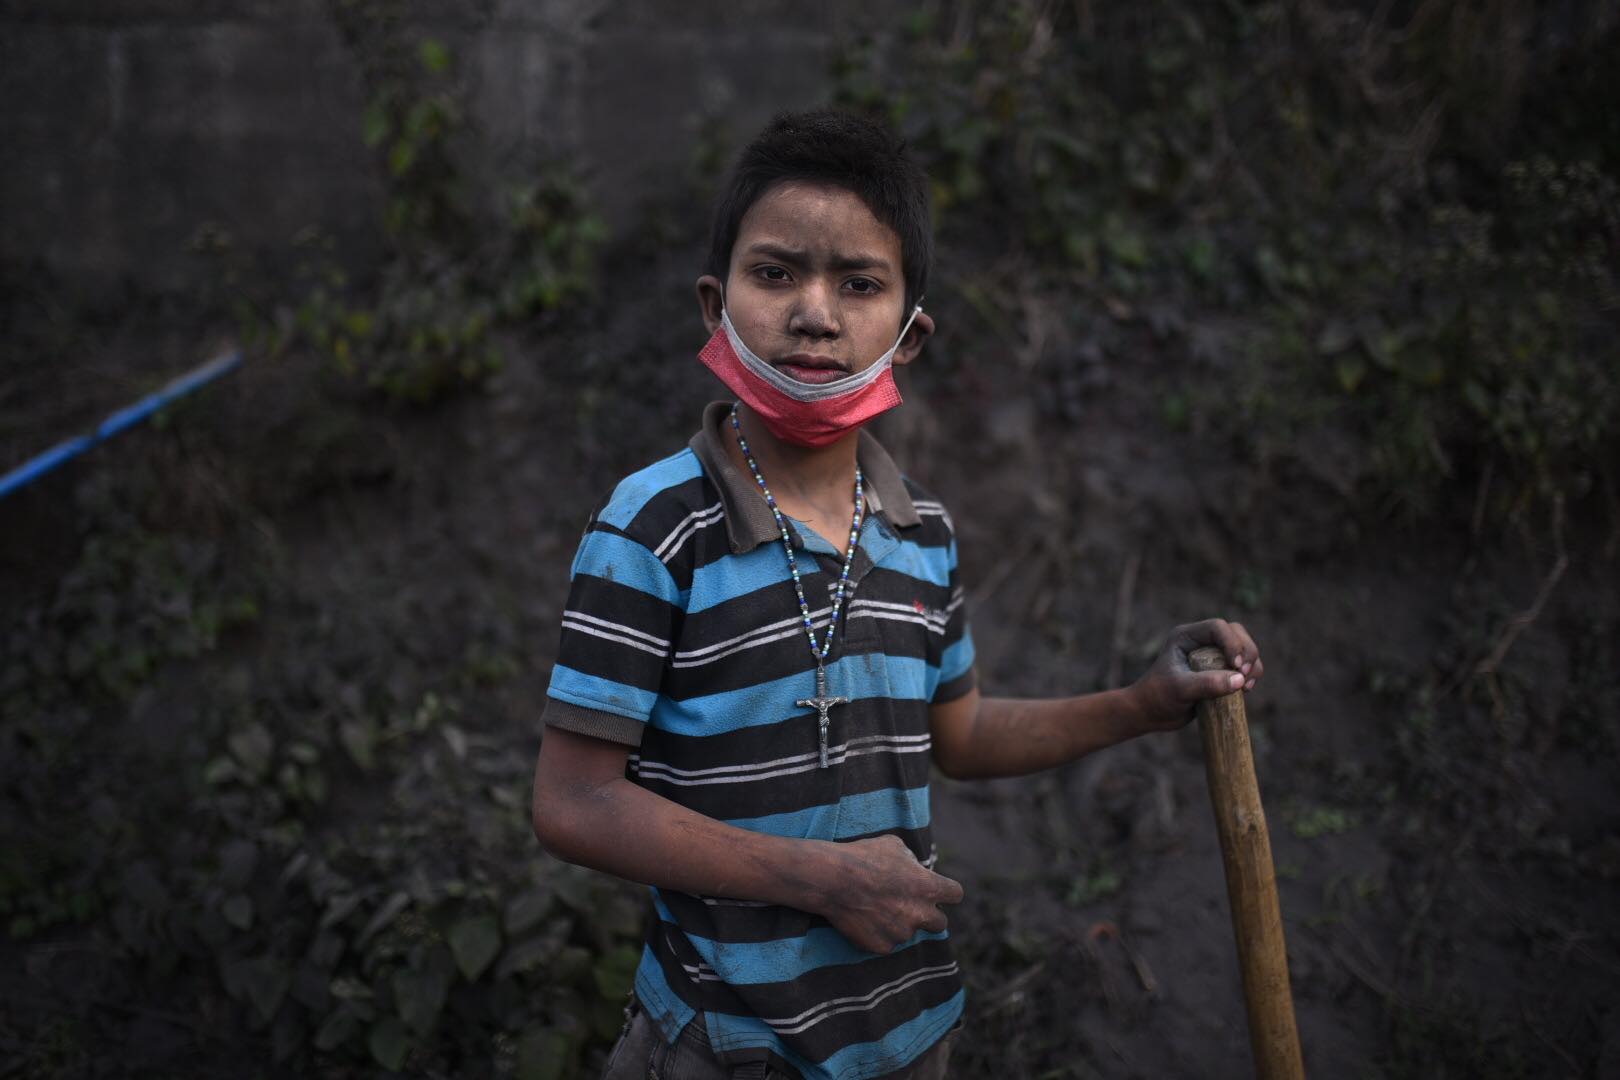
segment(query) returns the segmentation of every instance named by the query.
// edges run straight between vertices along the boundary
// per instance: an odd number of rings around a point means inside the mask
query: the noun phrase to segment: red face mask
[[[892,372],[893,356],[922,306],[918,303],[894,343],[874,364],[856,375],[823,384],[800,383],[759,358],[742,342],[724,308],[721,323],[700,353],[699,358],[724,384],[756,413],[775,437],[790,444],[822,448],[902,402]]]

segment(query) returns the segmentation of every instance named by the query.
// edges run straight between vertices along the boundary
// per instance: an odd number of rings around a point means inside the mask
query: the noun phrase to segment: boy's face
[[[741,221],[724,287],[710,274],[698,279],[697,292],[709,333],[718,328],[723,303],[740,338],[755,354],[792,378],[808,383],[828,383],[865,371],[892,345],[907,314],[899,234],[876,218],[856,194],[840,187],[788,180],[771,188],[750,207]],[[902,365],[914,358],[933,329],[933,321],[924,312],[916,318],[892,360]]]

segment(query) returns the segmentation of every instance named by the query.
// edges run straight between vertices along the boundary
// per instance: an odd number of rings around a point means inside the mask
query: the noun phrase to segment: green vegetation
[[[1303,807],[1292,807],[1286,817],[1290,828],[1299,839],[1309,840],[1346,832],[1357,824],[1354,812],[1338,807],[1315,805]]]
[[[374,685],[361,675],[359,649],[392,654],[405,627],[372,610],[303,610],[295,647],[250,630],[306,608],[269,521],[254,517],[254,461],[277,457],[286,467],[270,498],[299,498],[345,478],[333,458],[371,441],[366,406],[315,396],[283,445],[180,462],[159,453],[98,474],[83,490],[82,544],[52,591],[8,619],[0,708],[10,744],[0,853],[0,921],[12,943],[50,950],[55,935],[96,926],[87,954],[151,980],[189,979],[190,1006],[163,1019],[232,1061],[337,1075],[397,1070],[560,1080],[578,1074],[586,1050],[616,1036],[639,949],[642,899],[636,890],[541,859],[527,818],[529,768],[462,716],[463,702],[491,693],[520,673],[510,638],[487,614],[438,665]],[[400,3],[338,0],[331,13],[361,72],[368,100],[355,135],[374,151],[384,191],[385,260],[363,279],[336,261],[333,240],[311,228],[294,239],[295,273],[267,279],[221,228],[200,227],[192,245],[220,269],[214,305],[234,318],[247,346],[271,360],[313,354],[323,368],[392,402],[429,403],[477,383],[501,365],[500,336],[589,296],[603,228],[570,178],[554,169],[500,188],[492,206],[474,199],[462,161],[470,139],[451,51],[405,26]],[[95,1059],[96,1025],[64,1022],[27,1029],[25,1075],[76,1075]],[[174,440],[218,447],[229,438],[212,419],[182,415],[156,426]],[[96,724],[127,715],[144,739],[109,743]],[[283,382],[309,369],[282,363]],[[387,455],[362,467],[387,475]]]
[[[342,666],[349,642],[378,640],[375,613],[338,611],[304,624],[304,661],[317,665],[303,679],[269,674],[249,632],[276,552],[252,546],[252,522],[232,521],[208,545],[179,533],[155,533],[143,518],[156,482],[136,471],[133,488],[95,487],[96,526],[50,599],[15,626],[0,687],[0,708],[11,742],[0,859],[0,923],[13,943],[49,945],[54,935],[87,924],[100,928],[87,950],[158,979],[202,979],[204,1008],[175,1022],[191,1028],[205,1012],[224,1018],[219,1030],[191,1032],[238,1057],[246,1046],[267,1061],[323,1070],[383,1068],[544,1078],[576,1075],[585,1048],[614,1038],[639,951],[643,902],[635,889],[539,858],[526,814],[530,767],[462,717],[464,695],[513,678],[516,666],[492,643],[478,640],[419,679],[370,684]],[[29,1075],[69,1075],[83,1066],[70,1026],[29,1046]],[[133,714],[110,756],[95,717]],[[186,673],[177,663],[211,661]]]
[[[1610,116],[1577,102],[1615,77],[1598,40],[1569,45],[1537,23],[1554,17],[1522,1],[1468,10],[1423,4],[1405,26],[1372,22],[1361,11],[1312,3],[1098,9],[1026,1],[980,8],[964,5],[914,17],[903,40],[855,48],[840,67],[842,101],[889,115],[923,154],[933,178],[944,246],[975,253],[949,284],[1004,342],[1019,335],[995,313],[1045,303],[1059,311],[1068,339],[1121,350],[1105,323],[1144,323],[1154,347],[1218,377],[1199,380],[1222,389],[1190,401],[1174,390],[1163,399],[1166,425],[1178,429],[1199,413],[1266,471],[1313,470],[1358,507],[1421,518],[1440,510],[1450,488],[1481,499],[1494,518],[1543,513],[1553,499],[1613,490],[1620,447],[1620,169]],[[1042,358],[1060,416],[1074,416],[1082,386],[1067,355]],[[1345,447],[1330,463],[1304,453],[1307,444]]]
[[[1382,1058],[1377,1076],[1398,1080],[1430,1080],[1434,1078],[1479,1078],[1483,1080],[1517,1080],[1537,1074],[1513,1040],[1508,1025],[1480,1016],[1480,1003],[1460,996],[1432,1006],[1405,1006],[1395,1011],[1390,1049]]]
[[[387,193],[383,223],[392,251],[376,282],[356,295],[343,271],[327,260],[316,260],[307,297],[297,310],[297,329],[341,370],[396,399],[423,403],[498,370],[504,359],[492,332],[501,326],[523,322],[587,295],[592,288],[595,252],[606,233],[601,221],[584,210],[581,192],[565,174],[552,173],[514,185],[497,185],[503,203],[492,210],[475,205],[455,144],[468,137],[452,53],[440,40],[413,37],[401,27],[399,0],[338,0],[333,9],[337,25],[362,72],[369,97],[362,118],[363,138],[376,154]]]
[[[387,250],[380,264],[361,278],[335,258],[333,238],[312,227],[293,237],[297,266],[292,279],[268,289],[251,287],[230,234],[211,225],[200,230],[192,246],[221,263],[227,299],[245,343],[275,355],[298,345],[311,347],[337,371],[391,400],[424,404],[481,381],[505,364],[500,335],[586,299],[594,292],[596,258],[607,232],[573,177],[553,165],[519,178],[468,175],[467,149],[478,137],[468,123],[453,53],[442,41],[414,33],[403,21],[403,0],[335,0],[333,18],[368,94],[357,132],[373,154],[384,197],[381,229]],[[479,188],[493,193],[491,198],[474,198]]]
[[[1090,870],[1074,877],[1069,886],[1065,899],[1070,906],[1083,907],[1113,895],[1124,886],[1124,878],[1119,870],[1103,862],[1097,862]]]
[[[8,612],[0,701],[7,751],[0,769],[0,916],[11,947],[37,959],[69,944],[144,988],[183,984],[184,1013],[154,1017],[235,1062],[243,1051],[294,1073],[569,1077],[592,1066],[618,1030],[643,916],[640,892],[541,858],[528,825],[529,730],[500,729],[490,703],[536,673],[515,615],[475,599],[426,611],[298,581],[280,561],[288,536],[242,507],[315,503],[313,493],[392,475],[380,403],[437,401],[480,383],[502,363],[502,340],[590,298],[604,228],[569,175],[543,169],[480,199],[464,164],[472,142],[454,51],[406,23],[399,0],[333,0],[329,10],[361,76],[366,108],[354,121],[384,188],[382,264],[364,275],[338,264],[332,238],[305,231],[296,273],[259,287],[228,234],[200,228],[195,246],[218,261],[221,305],[291,384],[301,358],[375,393],[323,395],[228,466],[206,451],[240,444],[181,409],[154,439],[191,446],[179,482],[159,482],[163,451],[149,448],[83,483],[78,539],[54,585]],[[1004,5],[941,5],[895,38],[855,44],[837,63],[838,99],[889,114],[920,150],[934,179],[942,247],[940,294],[964,337],[1008,347],[1048,428],[1076,420],[1106,364],[1154,364],[1151,413],[1174,435],[1223,439],[1287,496],[1303,472],[1354,515],[1530,526],[1605,505],[1620,454],[1619,112],[1590,107],[1620,68],[1603,66],[1603,41],[1563,45],[1518,29],[1543,17],[1527,4],[1420,5],[1417,22],[1395,28],[1319,4],[1075,6],[1016,0]],[[1616,623],[1594,616],[1571,628],[1564,697],[1540,703],[1522,669],[1500,663],[1525,597],[1460,590],[1438,654],[1379,663],[1368,679],[1384,761],[1283,809],[1281,877],[1301,886],[1345,843],[1375,833],[1416,869],[1391,875],[1345,872],[1325,889],[1323,923],[1341,927],[1379,905],[1403,903],[1401,966],[1384,989],[1388,1076],[1524,1075],[1527,1040],[1424,979],[1452,961],[1459,941],[1442,923],[1485,902],[1467,860],[1613,875],[1617,848],[1576,834],[1539,793],[1558,753],[1612,761],[1620,742]],[[957,922],[983,1032],[967,1066],[1085,1075],[1110,1049],[1075,1045],[1071,996],[1038,992],[1094,957],[1074,940],[1059,964],[1043,925]],[[1077,908],[1115,906],[1139,879],[1129,790],[1081,844],[1062,821],[1067,795],[1049,790],[1054,896]],[[24,1049],[23,1076],[80,1076],[105,1061],[96,1020],[31,1014],[0,1036]],[[1278,615],[1287,604],[1283,571],[1259,564],[1233,573],[1226,594],[1242,611]],[[1562,959],[1595,933],[1560,916],[1511,910],[1515,927]],[[696,182],[712,178],[729,150],[715,123],[693,145]],[[645,244],[698,235],[685,207],[657,208]],[[603,406],[623,368],[578,389],[581,414],[600,420]],[[1266,754],[1289,752],[1280,721],[1255,725]],[[273,458],[278,476],[261,491],[246,470]],[[1048,348],[1037,347],[1033,314],[1051,321]],[[963,362],[944,339],[935,371]]]
[[[1282,521],[1327,498],[1310,530],[1318,550],[1337,550],[1384,521],[1513,536],[1549,555],[1543,592],[1562,576],[1571,520],[1620,522],[1620,155],[1613,111],[1592,103],[1617,100],[1614,25],[1581,36],[1543,4],[1364,6],[1270,3],[1106,8],[1025,1],[993,6],[943,5],[913,18],[902,35],[860,43],[839,65],[840,101],[888,116],[923,154],[934,181],[944,273],[934,296],[968,316],[961,356],[980,351],[1042,402],[1049,431],[1077,423],[1111,364],[1154,386],[1155,411],[1168,432],[1196,435],[1199,454],[1229,455],[1266,481],[1264,516]],[[1585,625],[1568,658],[1566,703],[1549,715],[1523,667],[1503,661],[1527,615],[1494,586],[1469,589],[1463,580],[1441,650],[1378,673],[1377,768],[1322,802],[1284,804],[1288,830],[1332,860],[1340,837],[1364,825],[1404,859],[1404,874],[1336,880],[1308,925],[1336,944],[1345,923],[1397,918],[1402,952],[1377,992],[1386,1007],[1387,1075],[1523,1075],[1553,1014],[1489,1029],[1464,1000],[1434,1004],[1466,947],[1454,927],[1501,919],[1474,875],[1535,860],[1557,876],[1609,865],[1600,846],[1584,851],[1540,792],[1561,748],[1613,753],[1613,677],[1594,668],[1596,654],[1614,648],[1614,625]],[[1227,590],[1243,612],[1269,609],[1271,570],[1244,566]],[[1513,919],[1565,947],[1592,929],[1519,907]]]

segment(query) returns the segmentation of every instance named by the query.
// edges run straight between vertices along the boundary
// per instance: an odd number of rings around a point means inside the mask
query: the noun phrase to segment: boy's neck
[[[860,431],[852,431],[824,447],[806,447],[784,442],[776,438],[746,403],[739,403],[737,416],[755,462],[783,512],[794,517],[804,517],[849,508],[852,504],[852,491]],[[728,451],[739,468],[748,476],[748,464],[733,436],[727,440]]]

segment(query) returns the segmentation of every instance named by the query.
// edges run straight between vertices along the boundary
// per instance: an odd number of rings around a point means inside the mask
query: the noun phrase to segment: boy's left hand
[[[1194,717],[1196,702],[1255,687],[1264,670],[1257,646],[1241,624],[1216,618],[1176,627],[1170,634],[1166,646],[1152,668],[1127,690],[1135,702],[1138,721],[1143,732],[1173,730],[1184,726]],[[1201,646],[1216,646],[1224,653],[1233,670],[1196,673],[1189,668],[1188,653]]]

